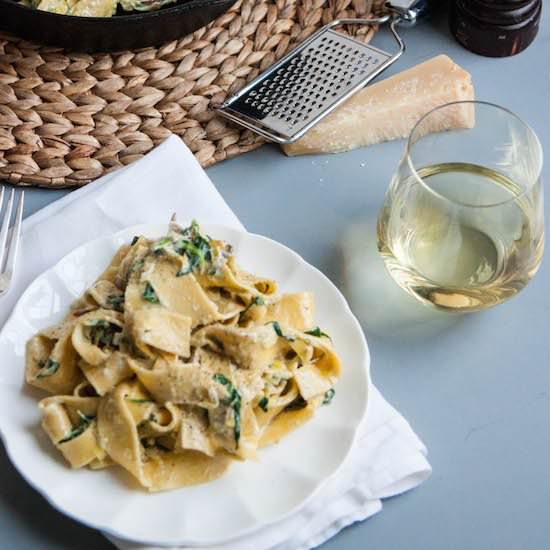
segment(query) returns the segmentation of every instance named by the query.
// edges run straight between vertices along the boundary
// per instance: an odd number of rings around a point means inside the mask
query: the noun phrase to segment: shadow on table
[[[418,342],[448,330],[465,319],[463,315],[444,312],[425,306],[401,289],[388,273],[378,252],[376,240],[376,220],[371,220],[364,223],[351,226],[344,236],[341,247],[341,262],[340,285],[354,313],[370,333],[381,339],[403,342]]]
[[[87,528],[64,516],[48,504],[45,499],[28,485],[15,469],[9,460],[2,444],[0,442],[0,470],[2,474],[0,482],[0,510],[3,518],[2,529],[5,536],[11,530],[10,526],[18,531],[16,536],[10,535],[9,540],[19,540],[18,545],[11,548],[49,548],[59,550],[78,548],[80,550],[108,550],[114,548],[109,541],[97,531]]]

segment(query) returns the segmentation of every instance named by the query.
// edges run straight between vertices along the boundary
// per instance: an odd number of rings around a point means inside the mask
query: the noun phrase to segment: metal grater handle
[[[398,33],[397,26],[404,21],[410,23],[415,12],[404,13],[392,5],[388,7],[390,13],[382,16],[364,19],[342,19],[334,21],[323,27],[267,70],[223,103],[217,110],[222,115],[272,141],[282,144],[294,142],[353,94],[371,81],[399,58],[405,50],[405,45]],[[336,26],[349,25],[387,25],[399,48],[397,52],[391,54],[333,30]],[[327,58],[328,69],[323,64]],[[418,2],[407,2],[412,5]]]
[[[401,23],[404,23],[408,26],[414,26],[419,18],[427,13],[432,6],[434,0],[393,0],[391,1],[387,1],[385,5],[388,10],[397,17],[399,18]]]
[[[356,24],[368,25],[389,23],[389,27],[399,47],[399,51],[393,56],[393,61],[396,61],[404,52],[406,48],[404,43],[397,31],[397,26],[402,20],[400,16],[385,15],[376,19],[377,23],[373,23],[374,19],[341,19],[333,21],[324,27],[325,28],[331,29],[338,26]]]

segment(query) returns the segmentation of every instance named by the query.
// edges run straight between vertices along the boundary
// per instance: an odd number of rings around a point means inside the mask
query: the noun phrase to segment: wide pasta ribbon
[[[158,436],[176,439],[180,424],[177,410],[172,406],[163,407],[166,417],[163,422],[156,417],[151,418],[146,395],[137,382],[124,382],[102,400],[99,406],[97,423],[100,443],[111,458],[134,476],[142,486],[152,491],[164,490],[209,481],[223,475],[231,460],[225,455],[208,456],[201,452],[186,450],[174,450],[157,443]]]
[[[103,468],[117,464],[130,473],[142,487],[152,491],[168,489],[209,481],[223,474],[232,459],[255,459],[259,448],[275,442],[310,419],[318,407],[331,401],[341,367],[329,337],[315,326],[315,307],[312,293],[277,294],[277,282],[240,270],[228,244],[205,237],[195,222],[188,229],[172,225],[169,235],[154,241],[138,236],[128,245],[121,246],[104,272],[74,304],[61,324],[36,335],[27,343],[26,381],[55,395],[40,401],[44,430],[72,467]]]

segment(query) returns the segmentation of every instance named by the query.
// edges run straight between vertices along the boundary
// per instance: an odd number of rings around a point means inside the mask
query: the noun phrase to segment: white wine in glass
[[[512,113],[494,105],[478,102],[463,102],[443,106],[426,115],[413,130],[400,167],[388,191],[378,224],[378,246],[389,272],[399,285],[422,302],[447,310],[468,312],[482,309],[502,302],[522,289],[536,273],[541,261],[544,247],[544,232],[541,171],[542,165],[542,149],[534,132]],[[472,127],[435,134],[426,131],[435,124],[430,118],[446,116],[445,109],[471,109]]]

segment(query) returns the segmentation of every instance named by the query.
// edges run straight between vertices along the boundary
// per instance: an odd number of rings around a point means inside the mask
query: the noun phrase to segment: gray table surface
[[[427,445],[434,473],[424,485],[407,494],[386,501],[383,512],[363,523],[347,528],[322,547],[328,550],[355,548],[388,549],[550,549],[550,267],[546,261],[534,280],[521,294],[505,304],[482,313],[460,317],[437,315],[407,298],[384,273],[374,249],[373,225],[391,176],[397,165],[405,143],[398,141],[338,155],[287,159],[272,145],[208,169],[209,176],[249,230],[265,234],[292,247],[344,289],[367,334],[373,359],[372,370],[375,382],[390,401],[404,414]],[[533,126],[547,149],[550,145],[550,24],[544,21],[537,41],[521,55],[506,59],[489,59],[470,54],[455,43],[447,30],[443,13],[405,33],[409,51],[392,72],[413,65],[439,53],[447,53],[473,75],[478,98],[499,103],[515,111]],[[22,480],[0,449],[0,548],[21,549],[106,549],[112,547],[100,534],[81,526],[57,512]],[[62,196],[64,192],[32,190],[28,192],[26,216]],[[342,242],[353,243],[364,269],[342,269]],[[544,174],[550,182],[550,172],[547,164]]]

